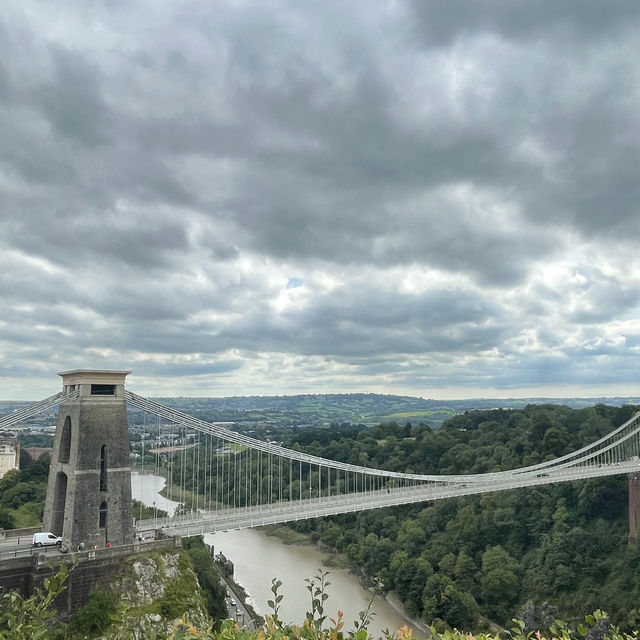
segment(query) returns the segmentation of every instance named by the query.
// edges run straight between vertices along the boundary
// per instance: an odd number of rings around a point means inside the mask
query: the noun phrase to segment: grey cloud
[[[491,0],[469,1],[454,5],[433,0],[411,0],[408,4],[411,8],[412,16],[416,18],[421,37],[425,38],[425,44],[433,46],[445,46],[457,37],[485,31],[498,33],[505,37],[532,40],[558,32],[563,36],[599,38],[610,36],[613,30],[619,29],[640,16],[637,4],[631,0],[614,0],[605,5],[595,2],[584,2],[580,0],[569,0],[559,3],[552,0],[540,0],[534,3],[514,3],[507,0]]]
[[[54,69],[54,76],[51,81],[38,89],[34,97],[44,114],[61,136],[69,137],[91,147],[108,143],[111,139],[110,128],[111,115],[100,90],[100,73],[98,68],[88,62],[80,52],[69,51],[58,46],[52,46],[51,50]]]
[[[49,6],[33,13],[10,0],[0,38],[4,45],[0,73],[3,131],[0,153],[0,245],[5,251],[0,286],[6,330],[0,358],[12,357],[40,377],[47,354],[64,368],[134,356],[146,376],[158,371],[202,379],[225,371],[242,385],[252,365],[273,372],[288,358],[305,376],[357,387],[387,377],[391,385],[501,385],[507,389],[569,378],[586,382],[595,356],[628,373],[622,342],[608,339],[613,321],[634,317],[638,303],[637,262],[630,249],[638,238],[637,32],[639,9],[631,2],[520,3],[489,1],[456,6],[428,1],[375,6],[368,2],[183,5],[171,8],[144,2],[68,3],[56,30],[48,29]],[[292,277],[301,278],[301,303],[278,311],[277,299]],[[401,284],[411,270],[430,275],[429,287],[409,295]],[[558,283],[571,259],[584,278]],[[597,259],[581,249],[585,239],[598,246]],[[636,340],[631,322],[625,344],[635,350]],[[344,383],[345,369],[360,373]]]
[[[163,368],[160,375],[163,377],[200,376],[216,376],[229,373],[237,370],[244,365],[244,361],[239,359],[225,359],[213,362],[191,362],[183,364],[177,363],[173,363],[168,366]],[[148,374],[154,376],[158,375],[157,368],[147,365],[143,365],[136,373],[140,375]]]
[[[585,292],[583,301],[578,304],[576,310],[571,313],[569,317],[570,321],[581,325],[598,324],[606,321],[610,318],[624,317],[630,309],[635,309],[640,301],[640,293],[637,286],[631,289],[612,279],[609,283],[605,282],[596,283]]]
[[[216,338],[223,344],[264,351],[292,351],[307,355],[317,354],[347,357],[377,356],[392,353],[419,353],[427,351],[458,351],[468,349],[481,350],[493,347],[502,339],[505,328],[499,317],[500,311],[477,295],[466,294],[462,296],[455,292],[437,291],[418,297],[401,296],[391,290],[377,291],[360,284],[359,289],[346,288],[316,302],[312,308],[279,317],[253,310],[246,315],[242,322],[225,327]]]
[[[137,219],[126,211],[109,210],[93,211],[89,210],[81,211],[72,209],[59,212],[49,210],[49,215],[41,219],[35,213],[20,220],[14,220],[11,225],[5,224],[4,237],[17,247],[29,253],[39,254],[48,257],[53,263],[71,266],[86,262],[91,270],[98,271],[106,265],[120,264],[135,268],[152,269],[174,263],[190,248],[185,225],[179,220],[164,219],[160,216]]]
[[[0,100],[5,103],[9,101],[12,98],[13,90],[10,79],[9,74],[6,69],[5,65],[0,62]]]

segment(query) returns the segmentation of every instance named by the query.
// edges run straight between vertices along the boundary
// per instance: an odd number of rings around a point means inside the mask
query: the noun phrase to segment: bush
[[[181,554],[179,559],[180,577],[170,582],[165,589],[164,595],[158,600],[159,610],[164,617],[172,619],[178,618],[194,605],[197,592],[197,587],[193,573],[189,572],[188,569],[193,569],[192,563],[187,555]]]
[[[91,637],[104,632],[111,624],[115,618],[117,610],[117,601],[115,597],[100,590],[96,590],[92,592],[88,601],[76,614],[68,627],[70,632],[82,638]]]
[[[15,528],[15,523],[13,518],[9,511],[5,507],[0,507],[0,529],[11,529]]]
[[[221,620],[226,618],[227,614],[227,609],[225,601],[225,589],[220,580],[218,572],[214,565],[212,557],[200,537],[190,537],[182,540],[183,547],[187,552],[193,564],[197,577],[205,598],[205,603],[208,614],[215,620]]]

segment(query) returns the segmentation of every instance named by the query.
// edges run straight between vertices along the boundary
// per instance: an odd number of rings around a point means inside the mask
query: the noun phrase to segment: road
[[[251,630],[255,630],[256,626],[249,612],[245,606],[242,600],[238,595],[231,584],[220,573],[220,579],[226,589],[226,595],[225,600],[227,607],[228,617],[235,620],[241,628],[245,628]]]
[[[0,561],[16,557],[30,556],[36,553],[45,553],[48,555],[60,555],[59,547],[55,545],[54,546],[32,547],[32,535],[19,538],[13,538],[0,542]]]

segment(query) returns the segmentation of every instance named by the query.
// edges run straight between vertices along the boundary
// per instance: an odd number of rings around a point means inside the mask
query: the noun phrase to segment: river
[[[168,499],[159,494],[166,485],[166,479],[162,477],[150,474],[143,474],[133,471],[131,475],[132,483],[132,498],[140,501],[147,506],[154,507],[167,512],[172,516],[179,503]],[[133,517],[137,517],[136,513]]]
[[[234,563],[234,580],[245,589],[249,596],[248,602],[261,615],[272,613],[266,603],[274,597],[270,590],[273,578],[280,580],[282,585],[279,591],[283,596],[279,617],[286,622],[301,624],[310,606],[310,595],[306,588],[305,578],[313,579],[321,568],[329,572],[327,580],[331,583],[326,590],[329,596],[325,603],[325,613],[330,617],[336,617],[338,610],[343,611],[346,629],[353,629],[353,622],[358,619],[359,612],[367,608],[372,595],[360,585],[354,576],[340,569],[325,566],[322,552],[310,545],[289,545],[256,529],[244,529],[205,535],[205,543],[214,546],[216,554],[221,552]],[[427,637],[425,633],[412,625],[381,597],[375,597],[372,608],[375,615],[368,629],[377,638],[385,628],[393,632],[405,625],[411,626],[415,638],[422,640]],[[148,505],[171,511],[177,504],[157,495],[164,485],[165,479],[150,475],[143,475],[133,472],[132,477],[132,497]]]

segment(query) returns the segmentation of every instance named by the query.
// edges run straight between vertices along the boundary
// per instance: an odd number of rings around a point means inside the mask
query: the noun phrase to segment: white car
[[[61,545],[62,541],[61,537],[57,536],[50,532],[43,532],[39,533],[34,533],[32,543],[34,547],[50,546]]]

